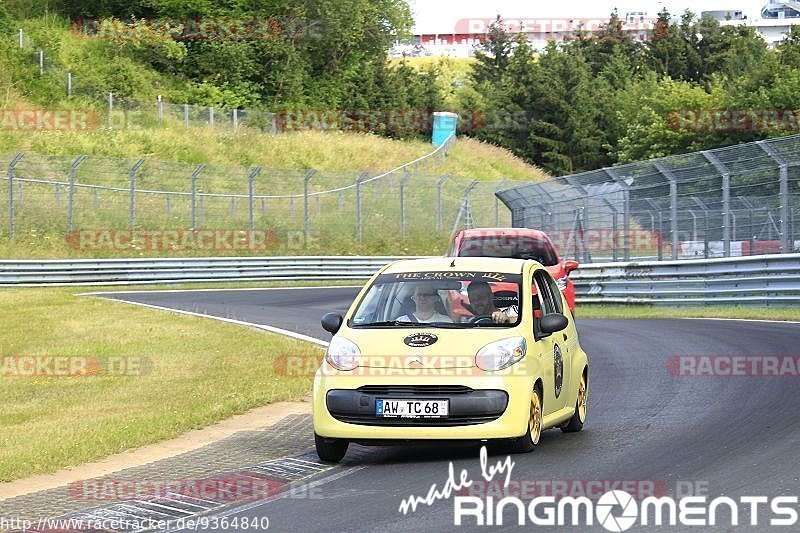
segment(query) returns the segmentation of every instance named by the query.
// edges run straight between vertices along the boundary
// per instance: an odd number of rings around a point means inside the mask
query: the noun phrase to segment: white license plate
[[[417,400],[395,399],[376,399],[376,417],[413,418],[443,418],[448,416],[449,408],[449,400]]]

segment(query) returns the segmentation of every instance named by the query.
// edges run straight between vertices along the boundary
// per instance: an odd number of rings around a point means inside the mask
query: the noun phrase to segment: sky
[[[576,0],[544,2],[535,0],[407,0],[415,13],[416,33],[446,32],[455,27],[457,20],[475,18],[495,18],[499,12],[503,18],[529,19],[534,18],[584,18],[607,17],[616,6],[621,16],[630,11],[644,11],[654,18],[664,5],[673,14],[681,14],[687,7],[697,14],[701,11],[712,10],[740,10],[751,19],[758,17],[762,8],[769,0],[638,0]]]

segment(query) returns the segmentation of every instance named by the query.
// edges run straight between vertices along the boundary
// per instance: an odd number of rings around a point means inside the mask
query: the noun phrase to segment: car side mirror
[[[343,322],[343,318],[340,314],[336,313],[327,313],[322,317],[321,322],[322,327],[327,331],[332,334],[336,334],[340,328]]]
[[[565,329],[569,323],[565,315],[558,313],[551,313],[541,318],[540,323],[540,328],[541,332],[548,335]]]
[[[564,263],[564,268],[567,274],[568,274],[572,271],[577,269],[580,265],[579,262],[572,260],[566,260]]]

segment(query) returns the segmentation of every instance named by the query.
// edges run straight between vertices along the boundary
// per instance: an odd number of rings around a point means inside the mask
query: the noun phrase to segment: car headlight
[[[567,286],[567,277],[565,276],[566,277],[562,277],[555,280],[558,287],[561,291],[562,291],[566,290]]]
[[[358,367],[360,362],[360,350],[356,344],[344,338],[334,336],[328,346],[325,357],[326,361],[332,366],[337,369],[347,371],[352,370]]]
[[[485,346],[478,351],[475,357],[475,364],[481,369],[487,371],[495,371],[504,369],[518,362],[525,356],[526,350],[526,342],[524,337],[512,337],[502,340],[493,342]]]

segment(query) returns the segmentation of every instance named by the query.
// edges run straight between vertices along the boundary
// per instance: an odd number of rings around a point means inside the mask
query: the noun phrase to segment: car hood
[[[460,368],[473,367],[475,354],[482,348],[491,342],[521,335],[516,328],[482,327],[467,329],[452,329],[421,326],[414,328],[400,328],[350,329],[340,332],[341,336],[355,343],[359,348],[361,353],[360,366],[376,368],[411,368],[415,367],[434,368]]]

